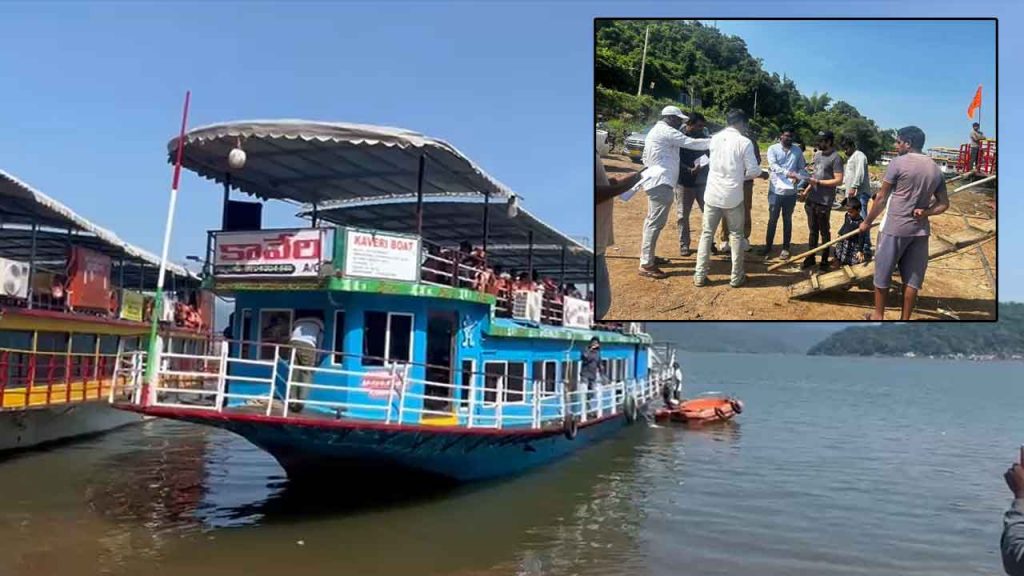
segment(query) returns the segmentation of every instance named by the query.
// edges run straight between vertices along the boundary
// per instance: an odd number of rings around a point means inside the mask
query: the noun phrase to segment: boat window
[[[462,360],[462,377],[459,397],[462,405],[466,406],[468,403],[470,391],[473,387],[475,383],[474,372],[475,364],[474,360]]]
[[[260,311],[260,360],[273,360],[275,353],[275,345],[285,345],[289,342],[292,329],[292,310],[272,309],[266,309]]]
[[[94,363],[95,351],[97,336],[93,334],[88,334],[74,333],[71,338],[71,350],[72,356],[71,360],[72,372],[72,376],[78,378],[88,378],[92,375]]]
[[[363,357],[362,364],[366,366],[383,366],[385,359],[391,362],[409,362],[412,357],[412,340],[413,316],[409,314],[369,311],[364,313]]]
[[[401,314],[389,313],[389,327],[388,350],[387,357],[389,361],[393,362],[397,361],[406,362],[411,362],[412,356],[413,316],[409,314]]]
[[[578,380],[578,362],[574,361],[570,362],[562,362],[562,374],[563,382],[567,389],[573,390]]]
[[[6,370],[6,374],[0,373],[0,382],[6,382],[10,386],[25,385],[28,379],[33,335],[32,331],[24,331],[2,330],[0,334],[0,360],[6,359],[6,365],[0,364],[0,370]],[[25,352],[17,352],[20,350]]]
[[[552,393],[556,391],[556,367],[557,363],[554,361],[546,361],[544,364],[544,391],[548,393]]]
[[[506,374],[506,362],[485,362],[484,366],[485,378],[485,385],[484,402],[492,404],[496,402],[497,396],[497,390],[499,386],[499,380],[503,380]]]
[[[250,344],[253,339],[252,320],[252,309],[242,309],[241,320],[242,324],[241,337],[242,342],[241,349],[241,358],[250,358]]]
[[[31,331],[9,330],[0,330],[0,349],[13,350],[31,350],[32,346],[32,337],[33,333]]]
[[[543,386],[544,376],[544,361],[540,360],[532,362],[531,371],[531,390],[532,388],[532,383],[536,382],[539,388]]]
[[[507,370],[507,377],[505,391],[505,402],[510,403],[523,402],[525,399],[524,390],[525,384],[526,366],[524,362],[509,362]]]
[[[337,310],[334,317],[333,336],[333,362],[336,364],[342,364],[344,357],[345,316],[344,310]]]
[[[116,356],[118,352],[118,345],[119,337],[112,335],[100,335],[99,350],[100,355],[99,363],[102,375],[109,376],[113,373],[116,360]]]
[[[70,334],[63,332],[38,332],[36,346],[37,354],[35,383],[59,382],[64,381],[66,373],[66,361]]]
[[[140,337],[136,336],[126,337],[122,338],[123,344],[122,351],[127,352],[131,351],[140,350]]]

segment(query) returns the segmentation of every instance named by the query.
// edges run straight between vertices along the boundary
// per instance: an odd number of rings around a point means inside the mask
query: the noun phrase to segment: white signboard
[[[400,280],[415,282],[419,280],[421,256],[421,243],[419,238],[381,233],[372,233],[349,229],[346,232],[345,246],[344,275],[348,277],[358,277]]]
[[[326,242],[326,229],[291,229],[281,230],[230,232],[220,232],[215,235],[213,272],[216,277],[317,277],[324,258]]]
[[[593,320],[589,301],[570,297],[563,297],[563,325],[567,327],[590,329]]]

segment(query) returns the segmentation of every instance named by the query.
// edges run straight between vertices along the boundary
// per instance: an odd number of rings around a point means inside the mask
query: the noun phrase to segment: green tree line
[[[804,145],[812,145],[817,131],[830,129],[838,136],[845,134],[853,135],[871,163],[876,161],[882,152],[894,146],[892,131],[881,129],[849,103],[834,100],[827,94],[802,95],[791,78],[764,71],[762,60],[753,57],[740,37],[724,34],[697,21],[655,21],[599,20],[596,27],[596,112],[603,117],[619,141],[622,135],[652,124],[663,105],[682,103],[684,93],[698,97],[702,106],[694,108],[721,125],[727,110],[738,107],[753,115],[752,125],[760,142],[774,141],[782,126],[791,125]],[[642,94],[637,96],[645,32],[649,25],[650,33]]]
[[[994,355],[1001,358],[1008,358],[1015,355],[1024,355],[1024,303],[1001,303],[999,307],[999,321],[995,323],[968,323],[950,322],[851,327],[837,332],[815,345],[808,351],[808,355],[851,356],[901,356],[909,352],[919,355],[943,356],[960,354],[967,355]]]

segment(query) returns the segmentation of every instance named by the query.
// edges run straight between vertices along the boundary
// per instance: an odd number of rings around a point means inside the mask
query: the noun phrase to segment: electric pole
[[[645,40],[643,53],[637,94],[638,98],[642,92],[643,80],[645,68],[645,63],[648,45],[649,35],[649,26],[647,26],[645,36]]]

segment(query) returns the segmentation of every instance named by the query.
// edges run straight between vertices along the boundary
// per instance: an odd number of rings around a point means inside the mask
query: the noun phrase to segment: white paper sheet
[[[641,174],[641,178],[639,182],[626,192],[618,197],[623,201],[628,201],[637,192],[641,190],[646,190],[650,188],[650,183],[662,176],[665,172],[665,168],[660,166],[652,166],[644,170]]]
[[[707,154],[701,156],[694,162],[694,167],[699,168],[705,166],[709,164],[709,158]]]

